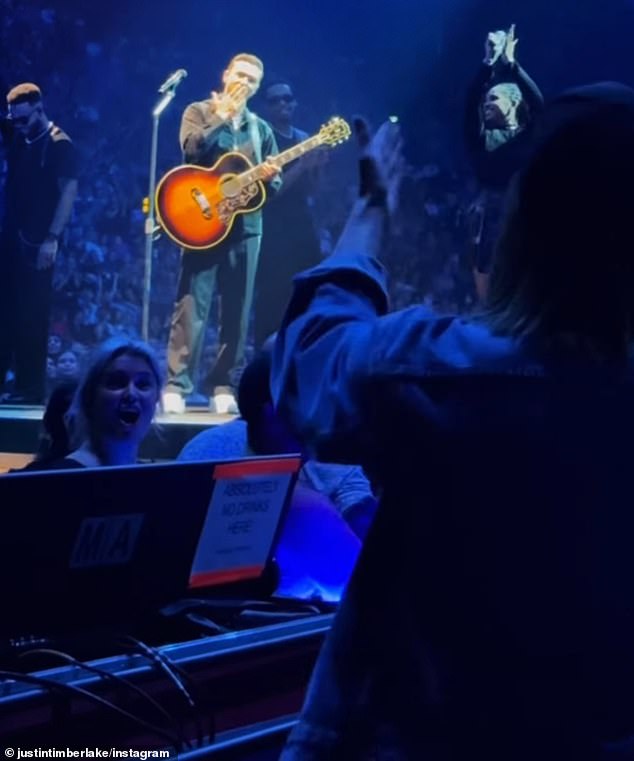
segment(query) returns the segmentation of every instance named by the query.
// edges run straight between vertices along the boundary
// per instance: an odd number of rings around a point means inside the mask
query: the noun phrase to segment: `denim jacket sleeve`
[[[274,353],[271,387],[274,402],[289,419],[300,434],[323,458],[337,454],[331,461],[358,462],[358,450],[363,434],[363,389],[371,373],[373,351],[376,347],[378,318],[387,312],[388,304],[384,268],[377,260],[352,252],[337,252],[316,267],[296,277],[294,292],[280,329]]]
[[[319,265],[297,276],[294,281],[294,291],[280,328],[274,350],[271,386],[273,401],[321,461],[365,464],[364,453],[372,455],[372,440],[381,439],[379,416],[383,391],[401,381],[412,381],[420,387],[425,376],[438,372],[462,371],[472,367],[475,355],[490,364],[507,354],[507,347],[491,341],[483,328],[466,325],[456,318],[435,315],[432,311],[420,306],[388,314],[386,273],[379,261],[366,253],[379,251],[380,226],[362,212],[356,225],[352,217],[334,253]]]

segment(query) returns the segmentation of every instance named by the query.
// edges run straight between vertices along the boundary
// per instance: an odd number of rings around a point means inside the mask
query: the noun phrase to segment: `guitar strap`
[[[258,164],[262,162],[262,151],[261,138],[259,129],[257,116],[249,111],[247,117],[249,125],[250,140],[253,148],[254,158],[254,163]]]

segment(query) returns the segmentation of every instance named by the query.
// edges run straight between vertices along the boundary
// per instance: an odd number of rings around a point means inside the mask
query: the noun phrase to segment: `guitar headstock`
[[[335,146],[346,141],[351,136],[351,129],[347,122],[342,117],[334,116],[327,123],[323,124],[318,134],[320,143],[326,145]]]

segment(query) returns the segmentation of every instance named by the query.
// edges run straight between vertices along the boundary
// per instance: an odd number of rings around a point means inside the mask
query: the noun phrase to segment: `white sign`
[[[192,567],[190,586],[198,587],[234,581],[245,578],[257,578],[263,570],[270,553],[292,476],[289,471],[271,474],[240,475],[217,480],[214,489]]]

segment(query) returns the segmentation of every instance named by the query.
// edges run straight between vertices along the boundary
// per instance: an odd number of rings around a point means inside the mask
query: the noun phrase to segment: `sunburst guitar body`
[[[155,200],[157,220],[169,237],[179,245],[192,250],[206,250],[214,247],[227,237],[238,215],[251,213],[261,208],[267,198],[262,178],[263,164],[254,165],[240,153],[232,152],[224,155],[210,168],[187,164],[172,169],[163,176],[157,186]],[[334,146],[347,140],[350,135],[350,129],[346,121],[339,117],[334,117],[323,125],[318,133],[272,158],[280,168],[304,154],[321,146]]]

